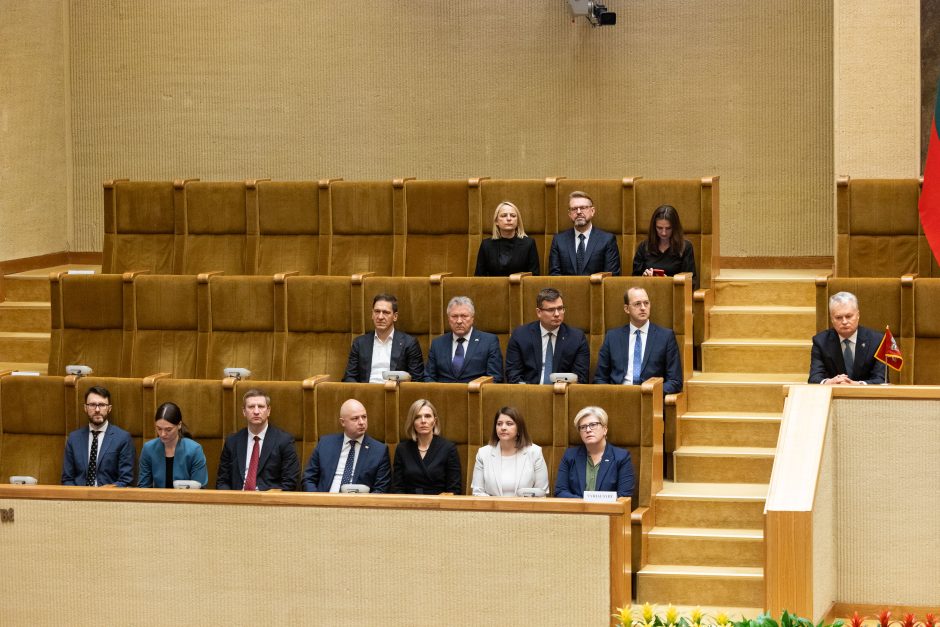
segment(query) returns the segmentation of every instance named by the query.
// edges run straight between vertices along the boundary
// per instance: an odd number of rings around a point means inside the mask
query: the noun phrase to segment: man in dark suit
[[[874,358],[875,353],[883,338],[883,334],[859,325],[860,314],[856,296],[848,292],[840,292],[829,298],[829,310],[832,327],[815,335],[812,342],[811,367],[808,382],[833,385],[838,384],[884,384],[886,375],[885,365]]]
[[[625,326],[608,331],[599,353],[594,383],[627,384],[637,385],[652,377],[662,377],[664,381],[663,390],[664,394],[678,393],[682,390],[683,378],[679,349],[674,332],[650,322],[651,305],[646,289],[631,286],[624,295],[624,309],[629,317],[629,323]]]
[[[536,313],[538,320],[518,327],[511,333],[506,354],[506,374],[508,383],[551,383],[550,374],[560,372],[577,374],[579,383],[588,383],[590,356],[588,344],[583,332],[564,323],[565,309],[562,293],[553,288],[544,288],[538,292]]]
[[[226,439],[222,452],[217,475],[216,489],[230,490],[261,491],[276,489],[288,491],[295,490],[299,475],[299,463],[296,453],[293,436],[270,423],[271,399],[262,389],[250,389],[243,396],[243,414],[246,418],[247,426]]]
[[[492,376],[496,384],[503,381],[503,363],[501,350],[497,336],[473,328],[475,310],[471,300],[464,296],[455,296],[449,302],[446,310],[451,331],[436,338],[431,343],[426,371],[426,380],[434,382],[457,383],[465,383],[482,376]]]
[[[348,382],[368,382],[383,383],[383,371],[396,370],[408,371],[414,381],[422,381],[424,377],[424,362],[422,353],[418,340],[406,333],[396,330],[394,325],[398,318],[398,302],[396,297],[390,294],[380,293],[374,297],[372,305],[372,319],[375,329],[354,339],[352,344],[343,381]]]
[[[584,192],[574,191],[569,196],[569,217],[573,224],[573,228],[557,234],[553,240],[550,250],[549,263],[549,275],[589,275],[601,272],[609,272],[614,276],[620,276],[621,270],[620,255],[615,236],[591,225],[595,212],[593,200]]]
[[[388,446],[367,435],[368,419],[365,407],[356,399],[349,399],[341,406],[339,419],[343,432],[321,437],[308,462],[303,477],[303,490],[310,492],[339,492],[342,485],[351,484],[363,484],[369,486],[372,493],[388,493],[391,480]]]
[[[84,408],[89,421],[87,425],[69,434],[65,450],[61,480],[62,485],[87,486],[101,486],[110,485],[125,487],[132,484],[135,460],[135,448],[130,434],[107,420],[112,407],[110,393],[105,387],[92,386],[85,393]]]

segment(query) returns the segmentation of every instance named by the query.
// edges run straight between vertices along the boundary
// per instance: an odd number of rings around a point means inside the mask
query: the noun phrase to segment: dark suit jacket
[[[864,381],[869,384],[883,384],[885,380],[885,365],[873,357],[884,335],[866,327],[858,326],[853,367],[853,372],[846,373],[842,351],[841,340],[837,332],[832,327],[815,335],[812,342],[811,367],[808,383],[819,383],[824,379],[832,378],[839,374],[848,374],[853,381]]]
[[[410,373],[413,381],[424,381],[424,365],[422,352],[417,339],[395,328],[393,340],[390,365],[390,370],[403,370]],[[371,331],[354,339],[351,347],[343,380],[345,382],[358,382],[365,383],[369,381],[375,332]]]
[[[465,349],[465,360],[461,372],[454,373],[452,365],[452,352],[453,332],[448,332],[434,339],[430,346],[425,378],[429,382],[466,383],[482,376],[492,376],[497,384],[503,381],[503,359],[497,336],[473,328],[468,345]]]
[[[109,421],[105,436],[99,443],[99,447],[96,472],[98,485],[114,485],[122,487],[132,485],[136,452],[133,441],[129,433]],[[61,481],[62,485],[85,486],[89,452],[88,438],[89,434],[89,425],[85,426],[69,434],[65,449]]]
[[[267,430],[260,454],[256,482],[257,490],[262,491],[273,489],[292,491],[296,489],[299,475],[299,463],[294,445],[294,438],[290,434],[279,429],[269,422]],[[248,429],[244,428],[227,438],[223,448],[217,475],[216,489],[243,490],[246,468],[246,461],[248,453]]]
[[[506,374],[508,383],[522,383],[537,384],[542,382],[543,359],[541,329],[538,320],[516,328],[512,333],[507,347],[506,358]],[[557,331],[553,352],[553,372],[571,372],[577,374],[579,383],[588,383],[590,356],[588,344],[584,333],[579,329],[570,327],[563,323]]]
[[[443,492],[462,494],[462,477],[460,460],[455,444],[440,436],[435,435],[424,458],[420,457],[416,441],[404,440],[397,446],[395,451],[391,492],[406,494],[439,494]]]
[[[665,395],[682,391],[683,379],[681,362],[677,342],[673,330],[650,323],[648,336],[642,363],[641,378],[644,381],[652,377],[664,377],[663,391]],[[629,345],[632,340],[630,336],[630,324],[607,332],[598,356],[594,383],[622,384],[628,369]]]
[[[478,252],[475,276],[508,276],[513,273],[530,272],[534,275],[540,275],[540,263],[536,243],[532,237],[528,236],[524,238],[500,239],[489,238],[481,241]],[[511,248],[508,263],[502,266],[499,261],[499,250],[504,247]]]
[[[594,226],[592,230],[586,246],[584,267],[581,271],[577,271],[575,229],[572,228],[557,234],[554,238],[550,249],[549,270],[549,275],[588,275],[600,272],[611,272],[613,276],[621,276],[621,266],[620,255],[615,236]]]
[[[372,493],[388,493],[391,480],[388,447],[366,434],[356,453],[357,458],[351,483],[368,485]],[[310,492],[329,492],[336,472],[343,444],[343,432],[326,435],[320,439],[309,460],[303,475],[303,490]]]
[[[635,478],[630,452],[607,443],[596,480],[595,491],[616,491],[619,497],[634,497]],[[553,495],[558,498],[583,498],[586,485],[587,452],[585,445],[567,448],[560,463]],[[633,508],[638,504],[632,503]]]
[[[195,440],[188,438],[183,438],[178,442],[175,450],[173,466],[173,475],[167,486],[165,458],[165,447],[160,439],[156,438],[145,443],[142,449],[139,466],[138,487],[147,488],[153,487],[164,488],[173,488],[173,480],[190,480],[199,481],[204,489],[208,482],[208,476],[205,457],[202,447]]]

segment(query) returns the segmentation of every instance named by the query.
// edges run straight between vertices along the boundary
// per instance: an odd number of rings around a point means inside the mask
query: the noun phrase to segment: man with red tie
[[[243,414],[247,423],[246,427],[227,438],[222,452],[217,477],[216,488],[226,490],[263,491],[273,489],[295,491],[299,476],[299,463],[294,446],[294,439],[290,434],[279,429],[269,422],[271,410],[271,399],[262,389],[250,389],[243,396]]]

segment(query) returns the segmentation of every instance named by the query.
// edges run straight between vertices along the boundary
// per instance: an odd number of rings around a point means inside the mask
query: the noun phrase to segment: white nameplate
[[[12,376],[40,376],[40,372],[36,371],[20,371],[18,370],[11,373]]]
[[[595,502],[616,502],[617,498],[617,493],[612,491],[584,491],[584,501]]]
[[[95,270],[77,269],[72,269],[67,272],[70,275],[91,275],[95,274]]]

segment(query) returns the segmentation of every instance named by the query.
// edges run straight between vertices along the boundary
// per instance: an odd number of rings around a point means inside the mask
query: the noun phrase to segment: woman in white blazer
[[[520,488],[540,488],[548,495],[549,485],[547,469],[540,446],[533,444],[527,431],[524,419],[520,411],[512,407],[502,407],[495,416],[489,445],[483,447],[477,452],[472,480],[472,494],[479,496],[516,496]]]

